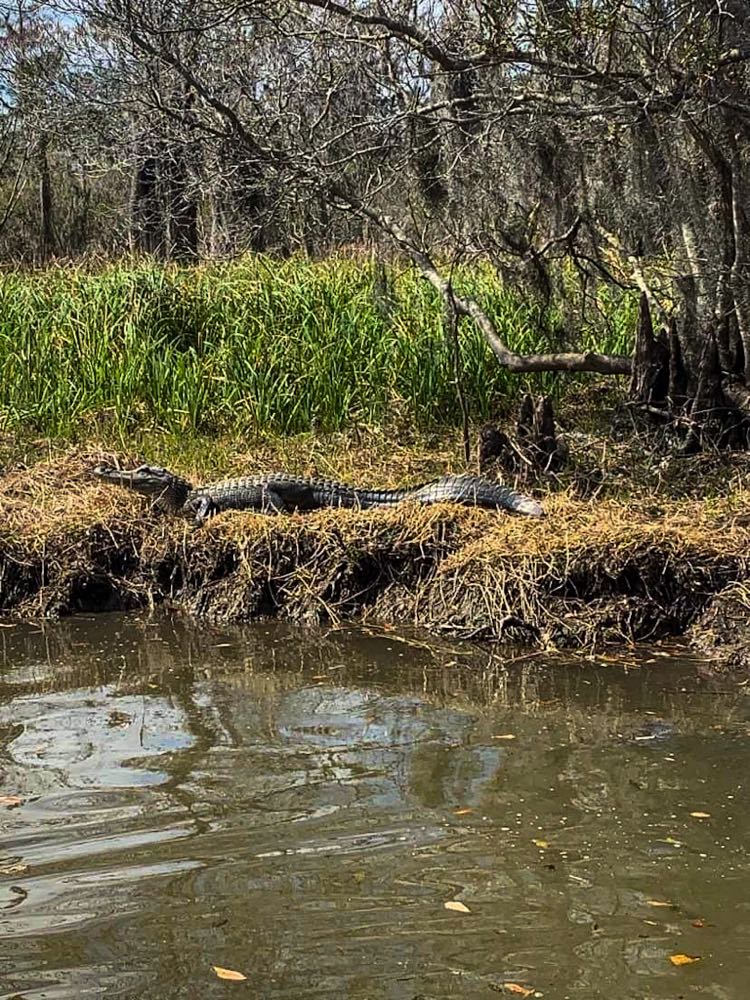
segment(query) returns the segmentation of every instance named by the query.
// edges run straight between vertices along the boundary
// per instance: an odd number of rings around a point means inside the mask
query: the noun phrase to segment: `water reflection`
[[[691,663],[658,650],[595,667],[427,641],[416,635],[296,631],[282,627],[197,630],[178,620],[100,616],[41,629],[23,625],[0,630],[0,956],[6,996],[42,997],[115,996],[150,997],[225,996],[228,988],[211,973],[212,964],[243,970],[254,995],[273,997],[481,997],[518,982],[554,997],[599,998],[741,997],[748,950],[744,852],[750,814],[743,791],[750,707],[743,693],[709,691],[697,681]],[[699,953],[702,962],[677,970],[667,959],[673,952]],[[444,902],[462,900],[471,913],[448,912]]]

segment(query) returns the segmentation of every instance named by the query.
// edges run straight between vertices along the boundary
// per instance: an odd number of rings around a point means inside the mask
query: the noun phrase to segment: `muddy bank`
[[[708,672],[713,676],[728,676],[746,683],[750,678],[750,581],[741,579],[732,582],[713,596],[687,634],[694,648],[709,658]]]
[[[443,506],[420,508],[410,505],[366,512],[329,511],[273,517],[238,513],[226,513],[198,531],[183,519],[153,514],[139,497],[93,482],[86,470],[104,457],[98,453],[73,455],[6,475],[0,483],[4,515],[0,531],[0,609],[28,616],[58,616],[74,612],[138,608],[164,604],[213,621],[228,622],[272,616],[300,623],[363,619],[423,626],[442,633],[477,638],[518,640],[536,645],[568,647],[659,638],[684,633],[699,620],[717,593],[748,576],[750,528],[744,516],[749,496],[741,491],[716,501],[580,501],[565,493],[545,499],[548,517],[540,522],[489,512]]]

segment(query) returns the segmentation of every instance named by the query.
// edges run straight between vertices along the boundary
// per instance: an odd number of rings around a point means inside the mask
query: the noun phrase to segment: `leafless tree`
[[[69,30],[68,78],[105,81],[104,96],[129,140],[120,137],[118,156],[130,166],[133,231],[145,247],[183,258],[236,241],[241,231],[245,246],[322,249],[351,240],[377,239],[405,253],[463,321],[476,323],[502,365],[512,371],[582,371],[632,375],[632,403],[656,419],[678,419],[692,448],[707,440],[746,445],[750,410],[750,236],[748,225],[750,4],[743,0],[647,0],[634,6],[611,0],[587,6],[560,0],[444,0],[417,4],[407,0],[95,0],[43,5]],[[577,274],[583,283],[611,282],[641,289],[641,314],[635,357],[606,356],[579,348],[571,314],[559,336],[559,350],[535,356],[515,354],[481,302],[461,295],[451,279],[453,263],[478,257],[492,260],[505,276],[543,299],[558,295],[560,274]]]

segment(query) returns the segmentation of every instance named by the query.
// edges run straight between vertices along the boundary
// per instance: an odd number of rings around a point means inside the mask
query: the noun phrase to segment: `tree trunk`
[[[134,250],[152,254],[160,254],[164,249],[165,223],[160,196],[160,161],[155,155],[148,155],[137,160],[134,172],[131,193],[131,246]]]
[[[51,177],[48,153],[48,142],[46,137],[40,141],[38,155],[39,183],[40,233],[40,256],[42,261],[46,261],[54,254],[55,242],[54,209]]]
[[[750,273],[750,229],[746,212],[746,168],[738,151],[733,130],[718,126],[713,137],[696,126],[689,135],[705,158],[696,164],[675,158],[671,162],[676,217],[675,263],[681,271],[674,278],[676,308],[664,331],[654,335],[647,295],[642,294],[630,392],[632,402],[659,422],[672,421],[688,453],[708,448],[747,448],[750,422],[750,295],[747,290]]]
[[[649,303],[646,293],[642,292],[639,307],[639,315],[630,387],[630,396],[633,401],[640,403],[645,407],[660,407],[665,405],[669,391],[670,369],[670,351],[667,331],[662,331],[655,337]]]
[[[168,256],[172,259],[179,261],[195,260],[198,255],[198,208],[196,199],[189,189],[189,177],[179,150],[169,161],[167,173],[168,223]]]

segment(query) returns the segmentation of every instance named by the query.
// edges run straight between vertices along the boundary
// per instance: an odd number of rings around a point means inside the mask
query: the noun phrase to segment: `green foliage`
[[[113,265],[98,271],[61,267],[37,272],[0,274],[0,419],[8,429],[33,429],[44,434],[67,437],[102,423],[123,434],[148,426],[173,433],[333,431],[354,423],[377,424],[403,418],[421,430],[460,422],[450,353],[445,342],[440,303],[431,288],[409,267],[376,268],[360,260],[333,258],[320,262],[253,257],[230,263],[215,263],[183,269],[146,262]],[[457,272],[459,290],[477,296],[511,347],[521,353],[557,347],[548,334],[555,320],[504,287],[488,265],[472,265]],[[474,420],[489,419],[513,404],[524,384],[549,390],[574,381],[545,375],[526,382],[501,370],[473,324],[464,323],[461,336],[466,394]],[[583,346],[611,352],[629,349],[634,323],[633,302],[626,296],[603,301],[601,330],[582,330]]]

